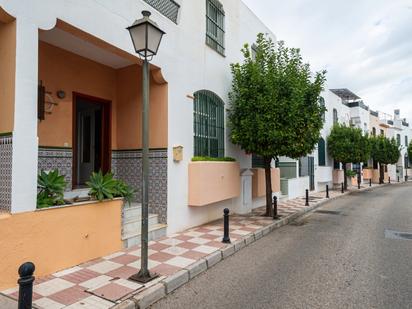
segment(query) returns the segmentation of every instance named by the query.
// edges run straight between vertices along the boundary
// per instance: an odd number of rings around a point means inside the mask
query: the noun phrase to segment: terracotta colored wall
[[[371,169],[363,169],[363,178],[366,180],[372,179],[373,170]]]
[[[0,216],[0,271],[0,290],[15,286],[17,281],[17,269],[23,262],[32,261],[36,267],[35,273],[37,277],[47,275],[92,259],[110,254],[122,249],[121,236],[121,214],[122,200],[112,201],[71,207],[67,207]]]
[[[55,106],[51,115],[46,115],[46,119],[38,124],[39,145],[43,146],[63,146],[66,142],[71,148],[72,144],[72,92],[76,92],[112,101],[112,146],[116,145],[116,80],[116,70],[79,56],[43,42],[39,42],[39,79],[42,80],[46,90],[52,92],[52,96],[59,105]],[[63,90],[66,92],[66,96],[63,100],[57,99],[56,91]]]
[[[16,25],[15,20],[6,24],[0,22],[0,133],[11,132],[13,131],[14,106],[15,82],[15,62],[16,40]]]
[[[266,192],[265,171],[263,168],[254,168],[256,169],[252,169],[253,173],[252,180],[252,197],[254,198],[258,197],[265,196]],[[280,172],[279,168],[272,168],[271,170],[271,174],[272,192],[280,192]]]
[[[340,185],[343,181],[344,183],[344,171],[342,170],[338,170],[334,169],[333,172],[333,182],[335,185],[338,184]]]
[[[128,67],[117,70],[117,96],[118,100],[117,111],[117,149],[135,149],[142,148],[141,129],[142,97],[142,80],[141,67],[137,65],[133,65]],[[150,127],[149,136],[151,148],[167,148],[167,115],[168,111],[167,90],[167,84],[156,84],[152,77],[150,88]]]
[[[41,146],[65,146],[65,142],[72,147],[72,93],[75,92],[107,100],[112,101],[112,149],[136,149],[142,147],[141,138],[141,66],[135,65],[116,70],[43,42],[39,42],[39,79],[43,81],[47,91],[52,92],[52,96],[59,105],[54,108],[51,115],[46,115],[46,119],[39,123],[39,142]],[[158,84],[151,80],[150,112],[150,148],[167,148],[167,84]],[[57,90],[64,90],[67,97],[61,100],[56,97]]]
[[[235,162],[191,162],[188,167],[189,183],[189,190],[188,202],[189,206],[203,206],[236,197],[240,195],[240,168],[239,163]]]

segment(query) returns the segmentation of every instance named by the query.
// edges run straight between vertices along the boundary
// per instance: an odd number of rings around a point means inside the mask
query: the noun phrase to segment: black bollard
[[[405,182],[409,181],[408,180],[408,176],[405,176]]]
[[[35,278],[33,275],[35,269],[35,265],[31,262],[26,262],[19,267],[18,271],[20,278],[18,279],[19,289],[18,305],[18,309],[31,309],[32,307],[33,281],[34,283]]]
[[[390,185],[391,181],[391,178],[389,176],[388,178],[388,182]]]
[[[306,197],[305,206],[309,206],[309,191],[310,190],[306,189]]]
[[[360,189],[360,185],[361,183],[359,179],[357,180],[358,188],[359,189]]]
[[[330,186],[326,185],[326,198],[329,198],[329,187]]]
[[[344,191],[344,183],[341,183],[341,192],[343,195]]]
[[[274,220],[278,218],[277,211],[277,196],[274,196],[273,199],[273,207],[274,205],[273,214],[273,218]]]
[[[224,210],[224,235],[222,241],[222,243],[231,243],[229,235],[229,210],[230,209],[226,208]]]
[[[398,184],[400,181],[400,180],[399,176],[397,176]]]

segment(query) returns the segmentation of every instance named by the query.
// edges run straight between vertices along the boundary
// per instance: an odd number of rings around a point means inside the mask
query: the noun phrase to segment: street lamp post
[[[159,276],[154,273],[150,273],[148,267],[148,227],[149,173],[149,85],[150,79],[149,74],[149,62],[157,53],[162,37],[166,33],[159,28],[157,24],[150,19],[151,12],[147,11],[142,11],[143,18],[135,21],[132,26],[126,28],[129,32],[136,52],[143,60],[142,73],[143,77],[142,90],[142,102],[143,106],[142,113],[142,142],[143,146],[142,157],[142,206],[141,229],[141,270],[136,274],[132,275],[129,279],[138,282],[145,283]]]

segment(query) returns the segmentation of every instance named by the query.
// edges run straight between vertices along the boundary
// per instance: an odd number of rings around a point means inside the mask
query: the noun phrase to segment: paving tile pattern
[[[62,308],[109,308],[144,288],[143,285],[127,280],[131,275],[137,273],[140,267],[140,247],[132,247],[116,253],[63,270],[43,278],[36,279],[34,289],[34,304],[43,309]],[[205,257],[221,249],[226,245],[221,242],[223,235],[223,228],[222,219],[213,222],[153,241],[149,242],[149,266],[150,270],[159,274],[163,279],[183,269]],[[247,215],[230,215],[230,237],[233,244],[238,240],[246,238],[253,233],[273,223],[273,219],[262,216],[266,209],[260,208]],[[304,197],[278,203],[278,214],[284,218],[306,209]],[[325,192],[311,194],[310,203],[318,203],[325,200]],[[18,293],[16,288],[12,288],[1,293],[17,298]],[[337,191],[330,191],[331,199],[342,194]]]

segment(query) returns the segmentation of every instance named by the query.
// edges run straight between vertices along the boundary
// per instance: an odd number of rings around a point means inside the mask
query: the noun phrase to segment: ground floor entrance
[[[110,101],[107,101],[83,95],[77,94],[73,96],[73,118],[73,149],[73,188],[82,187],[89,180],[91,173],[101,171],[105,173],[110,171],[110,155],[111,151],[110,140]]]

